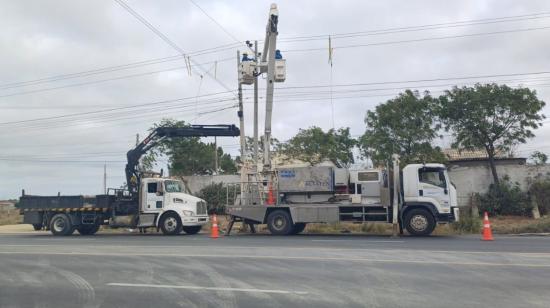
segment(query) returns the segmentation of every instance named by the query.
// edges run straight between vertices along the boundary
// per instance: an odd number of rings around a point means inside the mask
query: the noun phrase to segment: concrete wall
[[[203,188],[211,184],[216,183],[240,183],[240,175],[218,175],[214,176],[210,175],[206,175],[204,176],[186,176],[182,177],[188,188],[192,194],[196,194]]]
[[[470,195],[473,193],[486,193],[492,181],[492,177],[490,169],[487,162],[479,161],[474,161],[470,162],[458,162],[449,164],[449,176],[457,188],[458,206],[468,206]],[[507,175],[510,179],[512,183],[518,183],[522,190],[527,190],[530,184],[534,179],[548,177],[550,176],[550,165],[538,166],[533,166],[515,162],[497,162],[497,172],[500,179]]]

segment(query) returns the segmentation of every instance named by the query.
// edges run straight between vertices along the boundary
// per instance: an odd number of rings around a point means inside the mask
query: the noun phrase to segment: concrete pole
[[[107,178],[106,163],[104,165],[103,185],[103,188],[104,194],[107,194]]]
[[[245,142],[244,119],[243,103],[242,94],[242,85],[240,81],[238,81],[238,101],[239,109],[238,113],[239,119],[240,137],[241,159],[241,172],[240,179],[241,183],[240,188],[240,197],[242,201],[246,190],[245,186],[247,181],[248,170],[246,161],[245,148],[246,140]],[[240,51],[237,51],[238,77],[240,77],[240,66],[241,62],[240,57]]]
[[[393,167],[393,183],[394,189],[392,207],[392,237],[398,237],[399,231],[398,220],[399,204],[400,186],[400,182],[399,155],[395,154],[392,155]]]
[[[217,175],[218,173],[219,168],[218,165],[218,159],[217,142],[217,138],[218,137],[214,136],[214,170],[214,174]]]
[[[253,138],[254,146],[254,164],[256,167],[258,166],[259,152],[258,138],[259,138],[258,134],[259,130],[258,125],[258,78],[259,77],[255,76],[254,83],[254,140]],[[256,68],[260,62],[258,60],[258,43],[259,42],[255,41],[255,56]]]

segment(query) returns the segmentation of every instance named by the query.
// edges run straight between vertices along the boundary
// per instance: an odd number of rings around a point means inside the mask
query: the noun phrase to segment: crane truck
[[[134,148],[127,152],[127,162],[125,170],[127,189],[109,189],[106,194],[91,196],[63,196],[59,194],[55,196],[37,196],[25,194],[24,189],[17,205],[23,216],[23,223],[32,224],[36,230],[49,229],[53,235],[72,235],[76,229],[81,235],[91,235],[96,233],[103,224],[111,227],[140,228],[155,227],[167,235],[176,235],[183,231],[188,234],[194,234],[200,231],[202,226],[208,222],[207,203],[203,200],[186,193],[184,183],[180,180],[165,178],[158,174],[142,171],[139,165],[140,158],[149,150],[157,145],[166,138],[175,138],[221,136],[239,136],[240,132],[235,125],[192,125],[185,127],[157,127]]]

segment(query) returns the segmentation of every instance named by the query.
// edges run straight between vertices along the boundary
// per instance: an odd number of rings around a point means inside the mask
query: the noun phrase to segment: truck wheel
[[[43,227],[41,223],[37,224],[33,224],[33,227],[35,231],[40,231],[42,228]]]
[[[200,226],[183,226],[182,228],[185,233],[191,235],[196,234],[201,231],[202,226],[198,225]]]
[[[176,235],[182,232],[182,225],[181,221],[179,217],[176,213],[168,213],[164,215],[163,215],[160,222],[160,227],[164,235]]]
[[[305,230],[306,224],[306,223],[295,223],[292,230],[292,234],[298,234]]]
[[[414,209],[407,212],[404,221],[405,227],[410,234],[414,236],[426,236],[432,233],[436,225],[435,219],[432,214],[428,211],[424,209]]]
[[[71,222],[69,217],[65,214],[60,213],[53,216],[50,222],[50,230],[52,234],[57,236],[61,235],[64,236],[71,235],[74,231],[75,229]]]
[[[277,210],[270,213],[267,219],[267,224],[271,234],[276,235],[290,235],[293,230],[293,225],[292,220],[290,214],[286,211],[281,210]]]
[[[89,225],[79,225],[81,226],[77,227],[77,231],[82,235],[92,235],[96,233],[99,230],[100,226],[99,224],[91,224]]]

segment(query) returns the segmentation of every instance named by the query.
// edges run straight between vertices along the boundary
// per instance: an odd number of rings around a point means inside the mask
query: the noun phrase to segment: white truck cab
[[[207,204],[204,200],[194,196],[185,193],[185,187],[183,182],[175,179],[157,178],[143,178],[141,182],[140,197],[140,206],[139,223],[138,227],[149,227],[154,226],[160,229],[166,234],[177,234],[183,231],[189,234],[194,234],[199,232],[202,226],[208,222]]]

